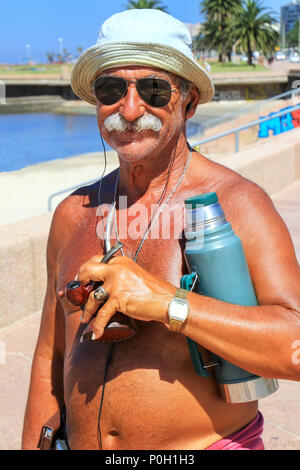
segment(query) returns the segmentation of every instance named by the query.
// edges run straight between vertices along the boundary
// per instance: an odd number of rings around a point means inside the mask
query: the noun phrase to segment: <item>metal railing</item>
[[[239,152],[239,133],[242,131],[254,126],[273,119],[279,117],[286,115],[292,112],[300,109],[300,103],[299,105],[292,107],[281,112],[272,113],[272,116],[267,116],[238,127],[218,134],[204,139],[193,145],[194,148],[206,143],[210,142],[225,136],[235,133],[235,153]]]
[[[225,122],[232,121],[236,119],[241,115],[248,113],[249,111],[256,110],[257,114],[261,112],[263,107],[270,104],[274,101],[282,99],[287,99],[290,95],[293,101],[295,97],[300,94],[300,88],[293,88],[288,91],[264,100],[243,107],[237,110],[212,119],[205,123],[201,123],[205,131],[209,128],[215,127],[220,124]]]

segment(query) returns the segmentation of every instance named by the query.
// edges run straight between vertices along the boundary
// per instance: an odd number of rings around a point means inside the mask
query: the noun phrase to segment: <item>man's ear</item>
[[[192,88],[189,95],[190,100],[186,106],[185,117],[186,119],[190,119],[195,113],[197,108],[200,97],[198,89],[196,87],[192,87]]]

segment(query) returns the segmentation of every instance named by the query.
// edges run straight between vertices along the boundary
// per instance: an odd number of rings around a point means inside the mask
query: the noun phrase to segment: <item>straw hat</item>
[[[103,70],[119,66],[142,65],[161,69],[182,77],[194,83],[200,91],[200,99],[199,104],[210,101],[214,94],[214,86],[212,80],[208,74],[193,58],[191,37],[188,29],[182,22],[157,9],[130,9],[114,15],[104,22],[100,30],[97,43],[83,52],[74,65],[71,77],[71,85],[75,94],[91,104],[97,104],[92,87],[96,77]]]

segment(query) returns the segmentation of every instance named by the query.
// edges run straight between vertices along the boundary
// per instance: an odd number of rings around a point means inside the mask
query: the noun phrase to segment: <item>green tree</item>
[[[62,53],[63,51],[63,62],[67,62],[68,60],[69,53],[66,47],[64,47]]]
[[[130,0],[125,7],[127,9],[157,9],[162,11],[167,12],[167,7],[163,5],[160,4],[162,3],[158,0],[139,0],[133,1],[135,0]]]
[[[241,8],[241,0],[205,0],[201,2],[201,13],[205,15],[205,21],[203,25],[202,36],[203,34],[202,42],[211,49],[213,48],[217,49],[219,57],[219,62],[223,62],[224,58],[224,54],[230,56],[233,45],[235,41],[232,26],[232,20],[235,16],[236,12]]]
[[[276,20],[274,12],[270,11],[263,7],[259,0],[245,0],[238,12],[235,19],[232,24],[232,28],[239,39],[238,41],[240,48],[248,55],[248,65],[252,65],[253,52],[257,50],[265,55],[267,55],[273,52],[278,40],[279,36],[278,32],[274,28],[274,24]]]

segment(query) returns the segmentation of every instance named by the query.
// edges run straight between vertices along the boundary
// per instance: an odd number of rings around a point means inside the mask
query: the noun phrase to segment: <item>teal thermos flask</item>
[[[185,258],[188,266],[189,274],[182,277],[181,282],[181,287],[190,290],[195,287],[198,293],[229,303],[250,306],[257,306],[257,300],[247,264],[241,240],[233,231],[231,225],[226,219],[222,208],[218,200],[217,194],[213,192],[198,195],[185,200],[186,218],[185,236],[186,240],[185,251]],[[200,376],[211,377],[209,370],[213,370],[222,398],[229,403],[240,403],[254,401],[267,396],[278,389],[277,380],[258,376],[246,371],[216,355],[210,351],[211,363],[203,364],[202,358],[198,351],[197,344],[188,337],[188,343],[195,370]]]

